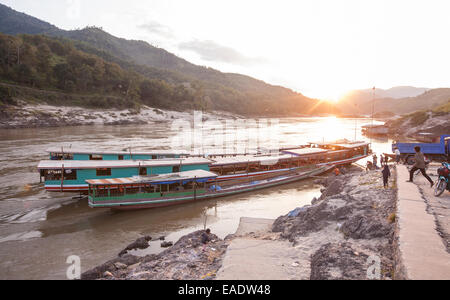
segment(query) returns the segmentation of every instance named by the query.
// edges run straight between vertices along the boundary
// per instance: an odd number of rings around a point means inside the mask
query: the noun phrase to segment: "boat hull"
[[[145,209],[169,206],[177,205],[209,199],[222,197],[249,192],[294,182],[325,173],[326,172],[333,168],[333,166],[326,165],[328,166],[322,166],[309,172],[301,173],[289,176],[285,176],[280,178],[275,178],[266,182],[258,184],[244,185],[240,187],[227,189],[215,192],[211,192],[195,196],[191,196],[168,198],[163,199],[163,198],[148,200],[150,199],[136,199],[130,202],[100,203],[96,203],[89,198],[89,206],[93,208],[111,208],[115,210],[128,210]]]

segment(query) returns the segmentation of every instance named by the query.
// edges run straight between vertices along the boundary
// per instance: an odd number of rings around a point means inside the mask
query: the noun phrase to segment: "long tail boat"
[[[89,186],[88,201],[90,208],[109,208],[119,210],[128,210],[160,207],[180,204],[243,193],[293,182],[324,173],[335,166],[329,165],[318,166],[310,165],[297,168],[274,176],[268,174],[219,182],[218,175],[210,171],[198,170],[151,176],[139,176],[127,178],[86,180]]]
[[[282,149],[277,154],[261,155],[230,155],[212,156],[208,159],[201,157],[193,157],[166,159],[140,160],[90,160],[83,159],[77,160],[59,160],[41,161],[38,167],[42,179],[44,177],[46,190],[58,192],[87,192],[88,186],[85,180],[96,179],[125,178],[136,176],[141,176],[174,173],[199,169],[216,173],[218,182],[244,178],[251,178],[259,176],[278,176],[306,165],[312,165],[325,166],[350,164],[368,156],[370,152],[369,144],[365,142],[351,142],[343,140],[327,143],[312,143],[307,147]],[[84,152],[86,156],[93,155],[89,152]]]

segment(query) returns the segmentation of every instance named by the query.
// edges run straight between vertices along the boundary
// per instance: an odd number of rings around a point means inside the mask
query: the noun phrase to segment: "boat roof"
[[[52,153],[78,154],[86,154],[109,155],[129,155],[131,151],[127,150],[117,150],[119,151],[111,150],[100,150],[96,149],[76,148],[69,148],[61,147],[59,148],[55,147],[53,148],[48,148],[45,152]],[[139,150],[133,150],[132,148],[131,153],[133,155],[187,155],[189,152],[182,150],[178,151],[168,150],[145,150],[147,151]]]
[[[91,185],[116,185],[143,184],[169,184],[174,183],[194,180],[198,182],[205,182],[211,179],[215,179],[218,175],[212,172],[207,171],[203,170],[190,170],[192,171],[187,171],[175,173],[162,174],[150,176],[137,176],[124,178],[96,179],[86,180],[87,183]]]
[[[385,125],[383,124],[365,124],[367,125],[363,125],[362,128],[372,128],[381,127],[385,127]]]
[[[142,167],[172,166],[183,165],[199,165],[210,164],[212,161],[208,159],[199,157],[188,157],[190,158],[174,159],[144,160],[120,160],[114,161],[92,160],[46,160],[40,161],[38,168],[39,170],[44,169],[60,169],[63,167],[66,169],[86,169],[109,168],[117,168]]]
[[[344,139],[340,140],[339,140],[328,142],[309,142],[309,144],[312,144],[320,146],[336,146],[346,148],[355,148],[367,145],[371,144],[370,143],[363,141],[351,141]]]
[[[239,156],[231,157],[215,158],[210,166],[236,165],[237,164],[258,163],[265,164],[273,164],[282,159],[287,159],[292,158],[293,155],[283,154],[281,155],[260,155],[262,156],[254,155]]]
[[[348,148],[348,149],[360,147],[365,146],[371,144],[367,142],[355,142],[353,143],[349,143],[337,144],[333,144],[333,146],[336,146],[344,148]]]
[[[296,156],[306,156],[313,155],[317,154],[324,153],[328,152],[329,150],[318,148],[301,148],[297,149],[283,150],[282,153],[285,153],[290,154]]]

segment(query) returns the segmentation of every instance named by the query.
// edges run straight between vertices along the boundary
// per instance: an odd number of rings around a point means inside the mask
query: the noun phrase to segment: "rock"
[[[306,209],[299,211],[296,217],[282,216],[275,220],[272,226],[272,232],[281,232],[281,237],[286,238],[293,242],[296,236],[304,236],[311,232],[316,232],[328,226],[330,221],[338,221],[350,214],[352,208],[349,206],[344,206],[337,208],[329,206],[327,201],[323,201],[319,203],[311,206]]]
[[[235,234],[228,234],[224,239],[225,241],[232,240],[234,237],[235,239]]]
[[[141,249],[145,249],[149,247],[149,243],[148,242],[153,239],[152,238],[151,236],[145,236],[138,239],[134,242],[130,244],[118,254],[119,257],[125,254],[130,250]]]
[[[115,264],[114,262],[114,266],[118,269],[126,269],[127,267],[127,265],[120,262],[116,262]]]
[[[366,263],[368,256],[367,254],[354,255],[354,251],[350,243],[329,243],[324,245],[311,256],[311,271],[310,280],[364,280],[367,276],[367,267]]]
[[[369,214],[363,215],[359,214],[355,216],[352,216],[342,224],[341,230],[345,236],[355,239],[369,239],[383,237],[389,237],[394,230],[394,226],[387,221],[382,218]]]
[[[193,263],[189,263],[187,266],[190,268],[196,268],[197,266]]]
[[[165,241],[161,243],[161,247],[163,248],[167,248],[173,246],[173,242],[167,242]]]
[[[81,275],[81,279],[84,280],[93,280],[98,279],[104,277],[104,273],[107,271],[109,272],[113,272],[118,269],[115,264],[118,263],[118,262],[127,266],[135,264],[139,262],[140,258],[129,254],[126,254],[121,257],[116,258],[105,263],[92,269],[85,272]]]
[[[108,271],[107,271],[103,273],[103,276],[106,277],[114,277],[112,273]]]

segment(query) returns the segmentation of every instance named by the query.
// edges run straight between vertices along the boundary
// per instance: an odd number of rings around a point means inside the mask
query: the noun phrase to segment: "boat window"
[[[108,195],[108,190],[106,186],[97,186],[95,193],[96,197],[107,197]]]
[[[99,176],[111,176],[111,168],[98,168],[100,169],[96,169],[96,175]]]
[[[189,182],[183,185],[184,190],[192,190],[194,188],[193,183],[194,182]]]
[[[210,171],[215,173],[219,175],[222,175],[222,168],[220,167],[212,167],[211,166]]]
[[[147,174],[147,168],[140,168],[139,171],[139,175],[142,176],[146,176]]]
[[[77,172],[76,170],[68,169],[66,170],[64,170],[64,180],[76,180],[77,178]]]
[[[151,159],[157,159],[157,155],[153,155],[152,154]]]
[[[53,160],[73,160],[73,154],[69,153],[51,153],[50,155],[50,159]]]
[[[124,156],[123,155],[119,155],[118,158],[118,160],[124,160]]]
[[[61,180],[61,178],[62,170],[60,169],[57,170],[42,170],[44,171],[40,173],[43,174],[43,175],[46,181],[52,181]],[[76,180],[77,178],[77,172],[76,170],[68,169],[66,170],[64,170],[64,180]]]
[[[174,166],[172,172],[172,173],[176,173],[180,172],[180,166]]]
[[[103,156],[101,155],[99,155],[91,154],[89,157],[90,160],[103,160]]]
[[[179,184],[181,183],[172,183],[174,184],[170,184],[169,187],[169,191],[179,191],[185,189]]]
[[[60,170],[45,170],[44,175],[45,173],[45,179],[46,181],[50,181],[61,180],[61,176],[62,170],[58,169]]]

